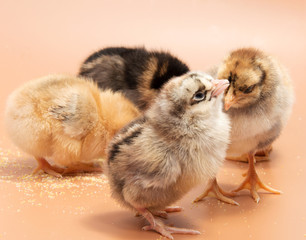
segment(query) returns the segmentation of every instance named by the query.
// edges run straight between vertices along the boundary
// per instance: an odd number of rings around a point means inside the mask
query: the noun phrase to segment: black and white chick
[[[121,91],[128,98],[137,105],[139,109],[143,110],[147,109],[157,95],[163,84],[173,77],[182,75],[188,72],[189,70],[188,66],[176,57],[168,52],[162,51],[149,51],[144,48],[111,47],[102,49],[90,55],[82,64],[79,71],[79,75],[85,77],[89,77],[96,81],[101,89],[110,89],[114,91]]]
[[[283,66],[276,60],[262,51],[254,48],[241,48],[230,53],[219,67],[217,73],[217,78],[225,78],[229,80],[230,84],[224,95],[224,107],[230,118],[232,123],[231,136],[231,141],[227,154],[227,159],[243,161],[247,161],[249,165],[245,180],[233,193],[246,189],[250,190],[252,196],[257,203],[261,200],[256,190],[260,188],[273,193],[281,193],[262,182],[256,172],[255,165],[256,160],[269,160],[269,154],[272,148],[272,144],[279,136],[287,122],[291,112],[294,99],[294,94],[292,84],[289,75]],[[218,193],[219,188],[216,181],[212,181],[211,188],[220,199],[224,200],[222,191]],[[207,195],[207,191],[197,199],[198,201]]]
[[[113,197],[126,207],[141,214],[149,223],[143,230],[154,230],[173,240],[172,233],[193,234],[199,234],[198,231],[167,226],[155,216],[166,216],[167,212],[180,211],[180,207],[168,207],[181,198],[193,187],[215,177],[225,157],[229,139],[230,123],[227,115],[222,110],[222,93],[228,86],[228,80],[215,80],[207,74],[195,72],[191,72],[181,76],[173,78],[164,85],[148,110],[144,112],[143,116],[129,124],[118,133],[109,145],[107,166],[109,179]]]

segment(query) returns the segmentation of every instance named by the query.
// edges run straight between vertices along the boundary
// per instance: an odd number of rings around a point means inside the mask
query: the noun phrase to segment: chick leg
[[[161,217],[167,219],[168,217],[168,213],[180,212],[184,209],[183,208],[178,206],[173,206],[175,207],[168,207],[161,211],[155,211],[151,213],[155,216]]]
[[[209,181],[206,188],[203,193],[194,200],[194,202],[198,202],[202,200],[204,198],[208,196],[214,197],[226,203],[227,203],[240,206],[239,205],[239,203],[228,197],[226,196],[235,196],[235,194],[226,192],[220,188],[217,182],[216,178],[209,180]]]
[[[50,165],[44,158],[39,157],[35,157],[38,163],[38,167],[34,170],[32,174],[36,174],[38,171],[43,170],[44,172],[49,174],[55,177],[61,178],[62,177],[62,173],[66,170],[63,168],[59,167]]]
[[[148,231],[146,230],[154,230],[159,233],[163,236],[169,238],[169,239],[173,239],[172,233],[187,234],[191,234],[195,235],[196,234],[200,234],[200,232],[195,230],[182,228],[170,227],[165,225],[161,220],[154,217],[152,213],[148,210],[144,208],[137,208],[136,210],[144,217],[145,217],[150,224],[151,225],[145,226],[141,229]]]
[[[259,202],[260,198],[257,192],[257,190],[261,188],[267,191],[272,193],[279,194],[281,193],[281,191],[274,189],[262,182],[257,174],[255,167],[255,163],[256,161],[254,155],[254,153],[250,153],[248,154],[249,162],[249,167],[247,173],[245,174],[246,178],[245,179],[239,187],[232,192],[237,192],[246,189],[250,190],[252,196],[257,203]]]
[[[166,219],[168,218],[168,213],[179,212],[180,212],[184,209],[183,208],[178,206],[173,206],[175,207],[168,207],[164,209],[165,210],[150,212],[155,216],[156,216]],[[134,216],[138,217],[142,215],[140,213],[135,213],[137,214]]]

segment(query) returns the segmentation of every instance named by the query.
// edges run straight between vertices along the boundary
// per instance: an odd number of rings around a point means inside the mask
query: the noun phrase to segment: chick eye
[[[195,94],[193,98],[195,101],[200,101],[205,100],[206,94],[206,92],[199,92],[195,93]]]
[[[254,89],[255,85],[252,85],[250,86],[246,89],[244,91],[245,94],[251,93]]]

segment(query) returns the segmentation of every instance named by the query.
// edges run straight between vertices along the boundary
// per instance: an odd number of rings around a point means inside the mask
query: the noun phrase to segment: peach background
[[[160,239],[159,235],[153,232],[144,232],[140,230],[144,221],[116,204],[110,197],[106,177],[97,175],[86,175],[56,179],[44,175],[29,176],[36,164],[32,158],[20,153],[10,142],[4,133],[3,114],[6,98],[16,87],[31,79],[51,73],[76,73],[81,62],[92,52],[105,46],[136,46],[143,45],[148,48],[169,50],[188,64],[194,70],[203,70],[219,62],[228,51],[242,46],[254,46],[262,49],[277,57],[290,71],[296,89],[296,102],[289,124],[274,145],[271,162],[257,163],[258,172],[262,179],[284,192],[281,196],[261,193],[261,201],[258,205],[244,192],[234,199],[240,203],[239,207],[223,204],[212,198],[197,204],[190,203],[201,191],[201,186],[195,189],[179,202],[185,209],[184,213],[171,215],[167,223],[183,227],[191,227],[202,231],[202,236],[192,236],[174,235],[176,239],[306,239],[306,195],[305,191],[306,175],[305,121],[306,117],[305,96],[306,42],[306,1],[300,0],[285,1],[269,0],[250,1],[176,0],[163,1],[155,0],[146,1],[136,0],[116,1],[104,0],[71,1],[65,0],[41,1],[35,0],[2,0],[0,6],[0,73],[1,77],[0,102],[0,239]],[[247,166],[242,163],[226,162],[219,175],[220,183],[226,189],[233,189],[242,179],[241,175]]]

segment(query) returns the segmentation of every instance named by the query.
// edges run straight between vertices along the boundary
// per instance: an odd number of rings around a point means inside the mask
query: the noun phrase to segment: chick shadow
[[[175,205],[179,205],[183,207],[184,211],[180,213],[175,213],[169,214],[169,219],[162,221],[166,224],[172,226],[199,230],[202,234],[198,236],[192,236],[193,239],[202,239],[208,237],[213,236],[209,226],[215,224],[216,221],[233,217],[241,216],[241,219],[246,214],[252,212],[261,211],[265,206],[260,202],[258,205],[250,196],[249,191],[245,190],[237,194],[238,195],[232,198],[241,205],[237,206],[224,203],[214,198],[209,197],[197,203],[193,203],[193,200],[205,189],[205,184],[197,187],[190,192]],[[81,220],[83,225],[89,230],[109,236],[109,239],[115,238],[132,240],[133,239],[150,239],[154,240],[159,239],[160,235],[153,231],[141,231],[142,227],[148,224],[146,220],[141,217],[135,217],[133,213],[129,211],[122,210],[118,211],[106,211],[100,214],[91,215],[86,217]],[[228,191],[237,188],[236,183],[220,182],[221,187]],[[240,173],[244,173],[247,168],[247,163],[237,163],[243,167],[237,171]],[[190,235],[174,235],[175,239],[189,239]],[[264,201],[265,197],[272,194],[261,191],[259,192],[262,201]],[[258,166],[264,168],[270,164],[269,162],[260,162]],[[237,168],[237,164],[234,162],[229,164],[230,165],[229,170]],[[242,175],[239,180],[243,180]]]
[[[159,239],[165,239],[158,233],[154,231],[143,231],[141,227],[148,225],[148,222],[142,217],[136,217],[133,212],[121,210],[123,211],[117,211],[105,212],[101,214],[92,215],[82,219],[82,223],[86,228],[104,235],[108,235],[110,239],[117,238],[129,240],[137,240],[150,239],[154,240]],[[190,228],[197,229],[189,220],[180,213],[170,213],[168,219],[161,219],[166,225],[184,228]],[[184,235],[174,234],[175,239],[189,239],[191,235]],[[197,239],[202,239],[200,238],[194,238]]]
[[[231,221],[231,219],[241,219],[243,222],[243,217],[255,214],[258,210],[260,212],[264,209],[264,205],[258,204],[249,196],[247,191],[240,195],[232,198],[241,205],[238,206],[225,203],[213,197],[208,197],[200,201],[195,203],[191,203],[192,207],[188,214],[196,221],[200,224],[200,227],[197,229],[205,234],[205,238],[208,239],[215,237],[215,233],[213,232],[216,227],[216,223],[221,224],[222,225]],[[202,192],[197,191],[197,195],[193,195],[193,198],[189,200],[195,200],[194,196],[196,196]],[[223,186],[231,188],[234,186],[232,185],[221,185]],[[260,194],[262,200],[265,198]]]

